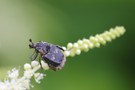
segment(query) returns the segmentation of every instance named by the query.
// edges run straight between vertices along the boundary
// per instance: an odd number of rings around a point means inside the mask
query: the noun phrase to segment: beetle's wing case
[[[50,69],[55,70],[53,71],[61,70],[64,66],[66,62],[66,58],[64,57],[60,65],[58,66],[57,67],[51,64],[49,65]]]
[[[50,44],[50,49],[48,53],[42,56],[43,59],[48,63],[56,67],[61,64],[64,58],[64,54],[63,53],[59,48],[54,45]]]

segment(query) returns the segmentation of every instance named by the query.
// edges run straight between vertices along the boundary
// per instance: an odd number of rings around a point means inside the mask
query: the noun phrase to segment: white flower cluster
[[[116,26],[118,27],[112,28],[108,31],[103,32],[105,33],[98,34],[94,36],[90,36],[90,38],[88,39],[78,40],[77,42],[73,43],[68,43],[67,45],[67,49],[68,50],[64,51],[64,53],[66,57],[71,56],[72,56],[72,57],[76,55],[80,55],[81,53],[81,51],[85,51],[87,52],[89,50],[94,48],[95,47],[100,47],[101,45],[105,45],[107,41],[108,42],[109,42],[118,37],[124,34],[125,32],[125,28],[121,26]]]
[[[24,72],[22,77],[19,76],[19,70],[18,70],[15,68],[8,72],[7,78],[4,82],[0,81],[0,90],[29,90],[30,88],[31,86],[32,88],[31,82],[31,78],[34,77],[35,81],[38,83],[40,83],[40,80],[43,79],[43,76],[44,78],[45,74],[41,73],[36,72],[41,68],[41,66],[38,61],[32,61],[31,64],[26,63],[24,66]],[[42,61],[41,62],[43,69],[48,70],[49,68],[47,64]]]

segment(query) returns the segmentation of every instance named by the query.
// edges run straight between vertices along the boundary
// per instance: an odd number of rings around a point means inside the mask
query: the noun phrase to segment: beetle
[[[39,58],[40,56],[39,61],[41,66],[42,66],[41,63],[41,59],[46,63],[48,64],[49,68],[55,71],[60,70],[63,68],[66,62],[66,59],[63,52],[64,50],[63,48],[57,45],[51,44],[46,42],[40,41],[36,43],[33,43],[31,38],[30,40],[29,38],[30,43],[29,46],[31,49],[35,49],[34,52],[31,57],[31,60],[35,60],[38,56],[39,55],[40,55]]]

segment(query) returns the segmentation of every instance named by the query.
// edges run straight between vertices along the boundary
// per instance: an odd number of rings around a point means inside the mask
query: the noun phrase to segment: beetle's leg
[[[30,56],[32,57],[30,57],[32,61],[36,59],[38,55],[38,54],[35,50],[34,53]]]
[[[33,60],[32,56],[33,57],[35,53],[35,50],[32,55],[31,54],[30,58],[32,62]]]
[[[41,62],[41,55],[39,55],[39,63],[41,67],[42,70],[43,68]]]
[[[63,51],[66,51],[60,46],[56,45],[56,47],[57,47]]]

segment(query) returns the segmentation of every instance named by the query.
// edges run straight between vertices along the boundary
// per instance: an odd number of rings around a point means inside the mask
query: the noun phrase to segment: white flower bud
[[[99,42],[103,45],[107,44],[106,43],[106,41],[104,40],[101,42]]]
[[[106,41],[110,42],[111,40],[111,39],[107,34],[106,36],[106,32],[104,35],[103,33],[101,37]]]
[[[40,64],[39,63],[38,61],[32,61],[31,64],[32,67],[35,67]]]
[[[114,34],[110,33],[110,37],[113,39],[117,38],[116,37]]]
[[[118,29],[117,28],[118,31],[121,35],[125,33],[125,31],[126,31],[124,27],[117,27]]]
[[[68,43],[67,46],[68,49],[70,49],[74,46],[73,45],[72,43]]]
[[[110,29],[110,33],[118,37],[120,36],[120,35],[117,30],[116,27],[114,31],[114,29]]]
[[[40,80],[44,78],[43,77],[46,75],[39,73],[35,73],[34,76],[36,82],[39,83],[40,83]]]
[[[81,54],[81,50],[79,49],[77,49],[76,52],[77,55],[80,55]]]
[[[89,42],[89,40],[87,39],[83,39],[83,43],[88,44]]]
[[[19,71],[15,68],[13,69],[11,69],[13,70],[8,72],[8,77],[11,79],[17,79],[19,75]]]
[[[89,39],[90,41],[94,43],[98,42],[98,39],[93,36],[92,35]]]
[[[97,34],[95,37],[97,38],[99,42],[102,42],[103,40],[102,36],[101,38],[100,35]]]
[[[77,42],[80,47],[83,43],[83,41],[82,40],[78,40],[78,42]]]
[[[24,65],[24,69],[27,70],[31,69],[31,65],[27,63]]]
[[[89,47],[88,46],[87,44],[83,44],[83,48],[85,49]]]
[[[74,48],[78,48],[78,43],[74,43],[73,46]]]
[[[92,42],[88,42],[90,43],[88,45],[91,50],[94,46]]]
[[[64,55],[67,57],[70,55],[70,51],[64,51]]]
[[[87,44],[83,44],[83,49],[86,53],[89,49],[89,48]]]
[[[95,46],[96,47],[100,48],[98,47],[100,47],[100,43],[96,43]]]
[[[118,37],[120,37],[120,33],[116,30],[115,29],[113,33]]]
[[[66,47],[63,46],[62,48],[64,51],[67,50]]]
[[[48,64],[46,63],[42,60],[41,61],[42,67],[44,70],[48,70],[49,68]]]

